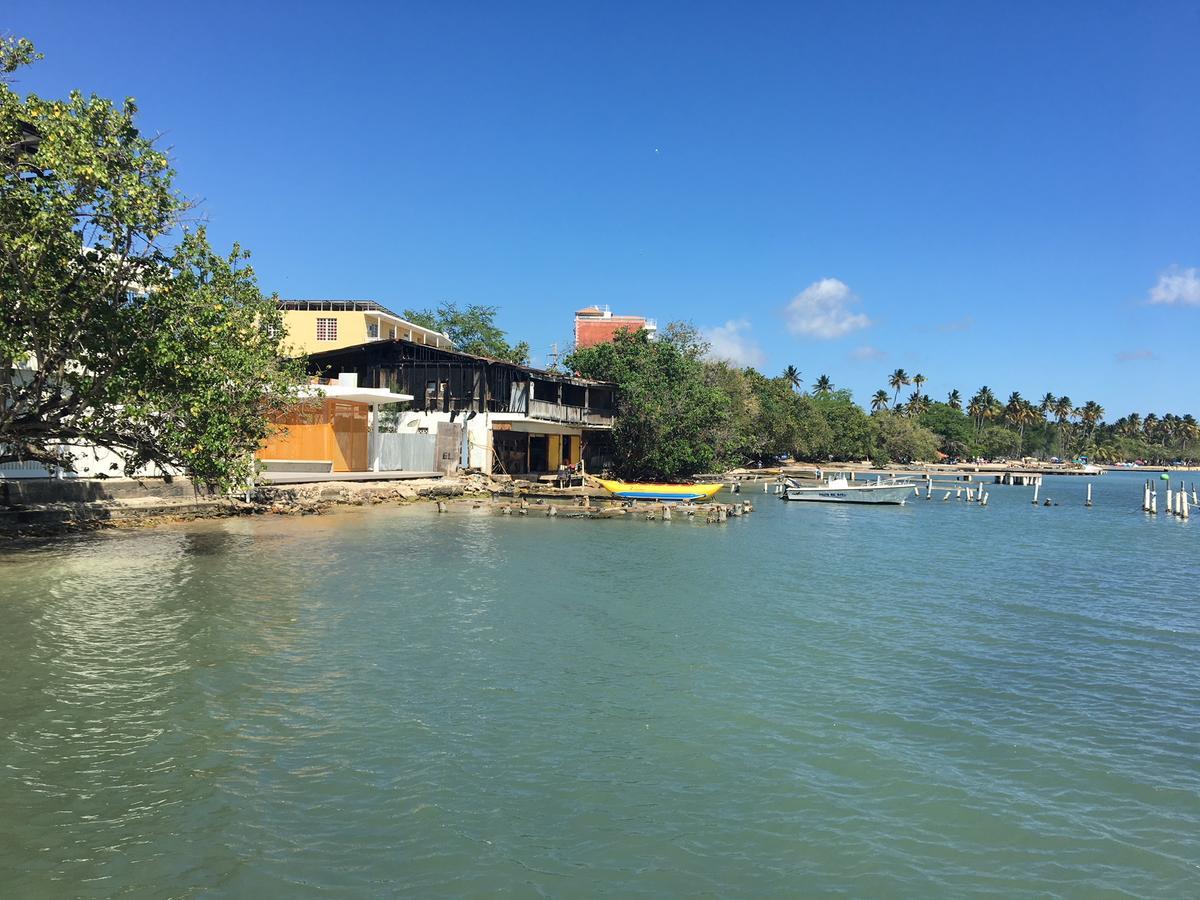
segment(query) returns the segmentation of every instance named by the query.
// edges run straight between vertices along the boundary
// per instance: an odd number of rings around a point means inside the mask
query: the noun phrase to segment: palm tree
[[[830,378],[826,375],[822,374],[815,380],[813,389],[816,394],[823,395],[833,392],[834,386]]]
[[[894,390],[893,405],[897,402],[900,388],[911,384],[911,380],[903,368],[897,368],[889,378],[889,384]]]
[[[888,409],[889,400],[885,391],[881,389],[876,391],[872,397],[870,405],[873,413]]]
[[[1042,418],[1038,409],[1027,401],[1021,400],[1017,408],[1013,417],[1013,421],[1018,425],[1020,434],[1022,454],[1024,454],[1024,438],[1026,427],[1038,421]]]
[[[1047,392],[1043,397],[1038,406],[1038,410],[1043,416],[1047,416],[1053,411],[1057,399],[1053,393]]]
[[[919,394],[923,384],[926,383],[928,379],[922,374],[918,373],[912,377],[912,383]]]
[[[1007,403],[1004,408],[1004,414],[1006,419],[1015,424],[1020,417],[1020,412],[1026,402],[1017,390],[1011,393]]]
[[[962,410],[962,400],[961,395],[958,389],[954,389],[949,392],[947,402],[950,407],[955,410]]]
[[[919,390],[914,390],[908,398],[906,405],[906,412],[911,417],[919,416],[924,409],[925,405],[925,399]]]
[[[1192,414],[1186,414],[1178,418],[1176,431],[1180,450],[1184,450],[1195,443],[1200,436],[1200,425]]]
[[[1138,413],[1134,412],[1126,417],[1121,428],[1121,432],[1127,436],[1134,437],[1138,435],[1141,431],[1141,418]]]
[[[1089,436],[1093,434],[1097,425],[1103,418],[1105,412],[1102,406],[1094,401],[1088,400],[1078,413],[1081,418]]]
[[[782,375],[792,386],[796,391],[800,390],[802,381],[801,372],[793,365],[787,366]]]
[[[1071,418],[1075,413],[1074,407],[1069,396],[1063,395],[1056,399],[1053,411],[1059,427],[1060,439],[1060,455],[1066,456],[1066,434],[1069,428]]]
[[[978,433],[982,427],[982,423],[987,407],[981,392],[977,392],[969,401],[967,409],[968,413],[973,420],[975,431]]]

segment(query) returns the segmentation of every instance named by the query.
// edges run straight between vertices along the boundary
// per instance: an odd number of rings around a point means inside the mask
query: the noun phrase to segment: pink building
[[[657,330],[656,321],[641,316],[625,315],[614,315],[608,307],[591,306],[577,311],[575,315],[574,338],[576,348],[583,348],[612,341],[616,333],[621,330],[635,331],[644,329],[652,333]]]

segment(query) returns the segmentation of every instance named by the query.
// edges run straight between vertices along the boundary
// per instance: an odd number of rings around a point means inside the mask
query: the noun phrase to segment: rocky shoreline
[[[240,497],[213,493],[184,479],[115,479],[103,481],[48,481],[6,482],[0,489],[0,537],[45,536],[105,528],[148,527],[169,522],[246,515],[314,515],[342,506],[395,505],[463,499],[487,500],[530,496],[531,486],[510,481],[498,481],[476,473],[441,478],[398,481],[360,482],[335,481],[282,485],[262,484]],[[587,490],[536,486],[532,491],[541,496],[581,497]]]

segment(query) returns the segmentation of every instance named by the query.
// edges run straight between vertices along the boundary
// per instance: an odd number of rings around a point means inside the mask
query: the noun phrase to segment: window
[[[392,326],[389,331],[389,340],[397,340],[397,328],[394,326]]]
[[[337,318],[332,318],[318,317],[316,324],[317,341],[337,341]]]
[[[379,326],[377,322],[375,323],[368,323],[366,327],[367,337],[370,340],[378,339],[379,335]]]

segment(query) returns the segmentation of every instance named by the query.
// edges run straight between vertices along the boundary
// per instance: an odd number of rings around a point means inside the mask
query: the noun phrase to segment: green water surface
[[[779,896],[1197,897],[1200,891],[1200,524],[1140,513],[1140,477],[1095,478],[1096,507],[1083,508],[1084,480],[1050,479],[1041,492],[1061,505],[1032,507],[1028,488],[995,487],[988,509],[937,499],[884,510],[784,503],[758,493],[755,515],[723,525],[488,516],[484,511],[375,508],[310,518],[263,517],[114,532],[0,547],[0,895],[6,897]]]

